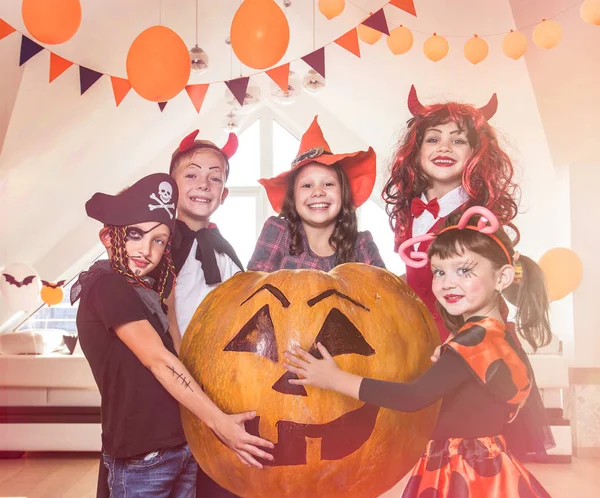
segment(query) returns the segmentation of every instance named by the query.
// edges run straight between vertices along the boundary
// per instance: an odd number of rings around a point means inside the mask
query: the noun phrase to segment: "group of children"
[[[495,95],[483,109],[453,102],[423,106],[411,88],[409,109],[413,116],[397,152],[383,196],[396,237],[396,247],[407,266],[406,280],[434,315],[443,345],[432,357],[432,368],[409,385],[363,378],[340,371],[322,345],[320,361],[300,349],[287,353],[284,367],[301,376],[292,382],[333,389],[376,405],[412,412],[443,398],[438,425],[402,496],[489,496],[549,496],[516,458],[544,451],[553,444],[529,363],[515,330],[535,348],[549,342],[548,303],[540,267],[514,250],[519,231],[511,223],[518,211],[512,163],[500,147],[489,121],[497,106]],[[182,140],[172,157],[169,173],[149,175],[115,196],[97,193],[85,204],[88,215],[104,224],[99,236],[110,257],[82,273],[73,289],[72,300],[81,299],[77,318],[78,334],[102,396],[102,457],[98,496],[233,496],[200,471],[186,443],[177,409],[180,402],[206,423],[244,464],[261,468],[260,459],[270,460],[273,443],[246,433],[244,424],[256,413],[224,414],[205,394],[177,357],[181,337],[199,304],[210,291],[244,267],[233,249],[209,219],[226,198],[230,159],[238,147],[234,134],[222,149],[211,142],[197,139],[195,132]],[[302,138],[300,149],[289,170],[273,178],[260,180],[277,215],[266,220],[247,270],[312,269],[327,271],[347,261],[386,267],[369,231],[358,232],[356,209],[370,197],[377,176],[374,150],[333,154],[315,118]],[[516,325],[509,322],[505,297],[517,306]],[[503,227],[510,226],[516,240],[510,240]]]

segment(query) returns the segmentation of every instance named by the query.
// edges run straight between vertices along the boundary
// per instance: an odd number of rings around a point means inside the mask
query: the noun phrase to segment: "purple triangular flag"
[[[324,47],[323,47],[301,58],[310,66],[324,78],[325,78],[325,56]]]
[[[383,8],[378,11],[362,22],[362,24],[385,34],[389,36],[390,35],[386,18],[384,12]]]
[[[25,36],[22,36],[21,48],[20,53],[20,66],[21,66],[38,53],[45,48]]]
[[[243,106],[246,95],[247,88],[249,83],[249,77],[244,77],[228,81],[225,81],[225,83],[238,102]]]
[[[163,102],[158,102],[158,105],[161,112],[163,112],[163,111],[166,106],[168,102],[169,101],[165,101]]]
[[[82,66],[79,66],[80,78],[80,92],[82,96],[103,74],[99,72],[86,68]]]

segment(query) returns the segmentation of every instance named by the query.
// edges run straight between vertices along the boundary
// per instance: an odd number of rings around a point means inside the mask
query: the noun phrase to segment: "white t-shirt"
[[[197,308],[208,293],[217,287],[220,283],[207,286],[202,268],[202,263],[195,258],[198,241],[194,239],[191,249],[183,266],[177,277],[175,289],[175,303],[176,319],[182,337]],[[226,254],[220,254],[215,251],[216,260],[220,273],[222,282],[226,280],[236,273],[242,271]]]

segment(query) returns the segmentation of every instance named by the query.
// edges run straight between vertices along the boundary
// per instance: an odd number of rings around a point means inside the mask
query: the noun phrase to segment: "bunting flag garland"
[[[360,50],[357,31],[355,28],[335,40],[335,43],[344,48],[355,55],[360,58]]]
[[[289,70],[291,64],[287,63],[282,65],[266,71],[267,75],[280,87],[282,91],[287,93],[289,90],[288,86],[289,80]]]
[[[189,99],[199,114],[209,85],[225,83],[237,101],[243,106],[250,77],[265,72],[282,90],[287,91],[290,68],[290,63],[301,59],[322,77],[326,77],[325,48],[335,44],[361,58],[358,30],[361,25],[388,36],[388,46],[393,54],[403,54],[409,51],[413,44],[412,32],[406,27],[402,26],[394,28],[391,37],[384,7],[370,15],[355,27],[336,39],[304,56],[269,69],[229,80],[190,85],[185,86]],[[53,82],[72,65],[76,65],[79,69],[81,96],[105,74],[70,61],[50,52],[49,83]],[[521,57],[527,48],[527,40],[522,32],[510,30],[504,38],[502,49],[506,56],[515,60]],[[560,42],[560,26],[556,21],[539,23],[534,33],[534,43],[541,33],[546,37],[538,45],[548,49]],[[466,58],[476,65],[487,57],[487,44],[483,38],[490,35],[476,36],[465,44],[464,53]],[[442,36],[435,37],[435,33],[425,42],[424,50],[426,57],[435,61],[443,59],[448,50],[448,41]],[[45,48],[21,33],[19,65],[22,66]],[[106,75],[110,77],[116,106],[118,107],[131,89],[131,84],[127,79],[110,75]],[[383,7],[394,6],[416,17],[414,0],[390,0]],[[18,31],[4,20],[0,19],[0,40]],[[431,40],[437,38],[444,45],[440,53],[430,53]],[[541,28],[554,23],[558,26],[555,33],[547,33]],[[553,16],[548,16],[544,19],[551,19],[578,5],[575,4]],[[168,102],[159,102],[161,113]],[[582,20],[595,24],[586,18],[582,12]],[[532,28],[533,24],[520,29]],[[405,32],[398,32],[400,28]]]
[[[22,35],[21,47],[20,52],[20,61],[19,66],[21,66],[45,48],[30,39]]]
[[[208,89],[209,84],[198,84],[194,85],[189,85],[185,87],[185,89],[197,112],[199,113]]]
[[[15,28],[14,28],[7,23],[1,19],[0,20],[0,40],[12,33],[16,31]]]
[[[168,102],[169,101],[164,101],[166,102],[159,102],[157,103],[159,108],[161,112],[162,113]]]
[[[51,52],[50,55],[50,62],[49,83],[51,83],[67,69],[74,63]]]
[[[80,87],[81,95],[83,95],[91,86],[97,82],[99,78],[103,76],[103,73],[98,72],[82,66],[79,66],[80,74]]]
[[[414,4],[414,0],[391,0],[389,3],[394,6],[416,17],[416,10]]]
[[[111,76],[111,83],[115,100],[116,106],[118,107],[131,88],[131,84],[127,79]]]
[[[323,47],[303,57],[302,56],[302,60],[307,63],[307,64],[324,78],[325,78],[325,51],[324,47]]]
[[[383,8],[382,8],[362,22],[362,24],[378,31],[384,34],[389,36],[390,34],[386,18],[384,12]]]
[[[249,83],[249,77],[242,77],[234,80],[226,81],[225,83],[229,89],[241,106],[243,106],[246,95],[247,88]]]

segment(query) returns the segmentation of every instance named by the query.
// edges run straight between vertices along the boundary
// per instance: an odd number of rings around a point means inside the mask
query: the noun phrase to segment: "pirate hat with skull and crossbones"
[[[151,221],[168,225],[173,232],[175,224],[175,217],[178,198],[178,190],[175,181],[171,176],[161,173],[155,173],[141,179],[133,185],[114,196],[102,193],[95,193],[85,206],[88,216],[108,225],[124,226]]]

